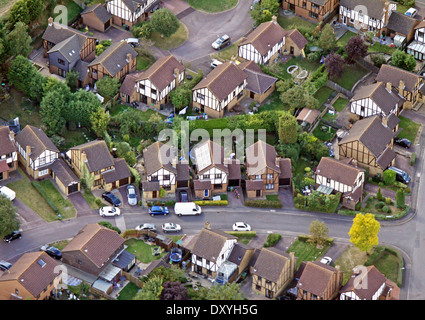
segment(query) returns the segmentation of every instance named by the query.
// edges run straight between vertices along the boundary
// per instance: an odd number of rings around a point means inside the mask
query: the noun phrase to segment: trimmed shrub
[[[271,247],[275,245],[282,237],[282,234],[272,233],[268,235],[267,238],[266,242],[264,243],[264,247]]]
[[[261,208],[282,208],[283,205],[282,204],[279,200],[246,200],[244,203],[245,206]]]
[[[224,206],[228,205],[228,200],[216,200],[218,201],[210,200],[202,200],[198,201],[194,201],[195,204],[202,206]]]

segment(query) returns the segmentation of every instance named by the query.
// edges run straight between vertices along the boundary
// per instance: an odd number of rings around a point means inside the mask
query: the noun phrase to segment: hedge
[[[105,227],[115,231],[119,234],[121,234],[121,230],[117,227],[113,226],[110,222],[106,221],[102,221],[98,222],[98,224]]]
[[[245,206],[261,208],[282,208],[283,205],[282,205],[281,201],[277,200],[246,200],[244,203]]]
[[[383,214],[374,214],[375,218],[378,220],[388,221],[389,220],[394,220],[399,219],[403,217],[409,212],[410,208],[410,206],[406,206],[403,210],[399,211],[395,214],[390,216]],[[349,216],[351,215],[355,215],[358,213],[364,213],[362,212],[350,210],[340,209],[337,213],[341,215],[345,215]]]
[[[224,206],[228,205],[228,200],[216,200],[218,201],[210,200],[202,200],[198,201],[194,201],[195,204],[202,206]]]
[[[227,233],[234,236],[241,237],[255,237],[256,235],[256,231],[226,231],[226,233]]]
[[[272,247],[282,238],[282,234],[272,233],[267,236],[267,239],[263,246],[266,247]]]
[[[162,201],[157,200],[155,201],[147,201],[147,206],[149,207],[156,206],[160,206],[173,207],[176,201],[172,200]]]
[[[38,181],[33,180],[31,183],[33,186],[41,195],[52,209],[58,216],[60,213],[60,212],[59,208],[55,205],[53,201],[42,187],[40,186]]]

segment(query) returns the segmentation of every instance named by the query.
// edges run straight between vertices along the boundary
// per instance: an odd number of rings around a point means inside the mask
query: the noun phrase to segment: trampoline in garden
[[[171,261],[175,263],[180,262],[182,259],[182,250],[178,248],[172,248],[170,252],[170,261]]]

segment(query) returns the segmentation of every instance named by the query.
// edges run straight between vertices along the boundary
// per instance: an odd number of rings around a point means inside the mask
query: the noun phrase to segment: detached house
[[[98,31],[103,32],[107,31],[112,25],[112,15],[108,12],[103,4],[99,3],[98,4],[87,7],[81,12],[82,23],[87,26],[92,28]]]
[[[356,122],[346,135],[342,138],[338,144],[339,152],[339,160],[347,158],[351,158],[357,161],[357,164],[365,168],[369,168],[371,174],[381,173],[394,163],[396,155],[393,149],[393,144],[394,132],[383,125],[379,116],[373,116],[368,118],[363,119]]]
[[[414,40],[408,45],[407,50],[406,50],[408,54],[410,54],[414,56],[416,60],[423,61],[425,58],[425,20],[423,20],[415,26],[414,31]]]
[[[129,104],[134,101],[138,101],[161,110],[162,105],[166,104],[169,100],[169,93],[173,90],[184,80],[184,67],[174,56],[171,55],[159,58],[155,63],[146,70],[132,73],[127,75],[120,89],[121,99]]]
[[[403,48],[413,40],[415,33],[415,27],[419,24],[419,20],[418,20],[403,13],[395,11],[393,11],[389,17],[388,22],[382,30],[382,35],[389,36],[394,40],[394,44]]]
[[[294,253],[292,252],[288,254],[281,250],[271,247],[269,248],[262,248],[258,257],[254,265],[251,269],[252,279],[252,290],[262,294],[268,298],[276,298],[288,284],[293,280],[296,268],[296,259]]]
[[[341,161],[328,157],[322,157],[317,168],[315,173],[316,189],[320,192],[328,194],[339,192],[342,194],[343,206],[353,210],[358,202],[362,200],[363,191],[363,187],[365,180],[365,170],[356,166],[351,159],[346,159]]]
[[[81,179],[82,175],[82,167],[83,165],[87,166],[88,172],[94,176],[93,188],[99,188],[103,186],[106,191],[131,183],[132,176],[126,162],[123,158],[113,158],[110,153],[105,141],[101,140],[96,140],[72,148],[66,153],[70,164],[77,176]]]
[[[231,61],[228,61],[218,66],[205,77],[192,89],[193,95],[193,107],[198,109],[209,116],[215,118],[219,118],[223,117],[226,110],[231,110],[244,95],[244,91],[247,85],[247,81],[248,75]]]
[[[253,61],[260,64],[267,64],[277,58],[279,53],[283,53],[283,49],[285,45],[285,40],[287,33],[277,22],[275,15],[272,21],[262,23],[256,28],[244,39],[241,42],[238,46],[238,56],[243,59]]]
[[[283,0],[282,5],[283,9],[292,11],[296,14],[306,19],[318,22],[322,21],[330,15],[335,14],[338,8],[339,0]]]
[[[62,281],[61,269],[59,263],[54,259],[44,252],[30,252],[22,255],[7,272],[4,272],[0,278],[0,300],[48,300],[52,293],[56,293],[56,290]]]
[[[424,77],[413,72],[410,72],[403,69],[392,66],[388,64],[381,65],[381,67],[375,80],[378,82],[382,82],[386,84],[390,83],[394,90],[395,89],[398,94],[403,96],[407,101],[403,104],[403,108],[411,109],[417,102],[425,102],[425,85]],[[389,86],[387,84],[387,89]]]
[[[366,0],[340,0],[339,13],[339,21],[343,24],[365,32],[368,31],[373,31],[379,34],[383,28],[387,25],[389,18],[393,11],[396,11],[398,3],[386,0],[376,0],[372,1]]]
[[[18,153],[18,160],[25,169],[26,173],[35,179],[39,179],[47,177],[52,172],[50,167],[59,156],[59,150],[41,129],[28,125],[24,129],[17,134],[15,138],[15,142]]]
[[[7,126],[0,126],[0,181],[7,180],[9,177],[10,172],[16,170],[18,165],[18,158],[15,143],[15,133]]]
[[[107,10],[113,17],[113,23],[122,26],[128,26],[130,27],[146,19],[152,11],[153,12],[156,8],[160,1],[158,0],[106,0],[106,6]]]
[[[88,66],[88,73],[91,85],[93,85],[96,81],[105,77],[117,78],[121,83],[126,75],[136,70],[137,63],[136,59],[138,54],[125,40],[121,42],[115,42],[91,62]]]

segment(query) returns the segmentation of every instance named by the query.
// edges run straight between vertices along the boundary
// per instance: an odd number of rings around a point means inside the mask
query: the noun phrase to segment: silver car
[[[140,231],[141,230],[147,230],[156,231],[156,226],[153,224],[147,223],[143,223],[145,224],[137,225],[135,229]]]
[[[126,189],[128,204],[132,206],[137,205],[137,201],[136,188],[132,185],[128,185]]]
[[[0,260],[0,270],[4,271],[9,270],[12,266],[12,264],[4,260]]]

